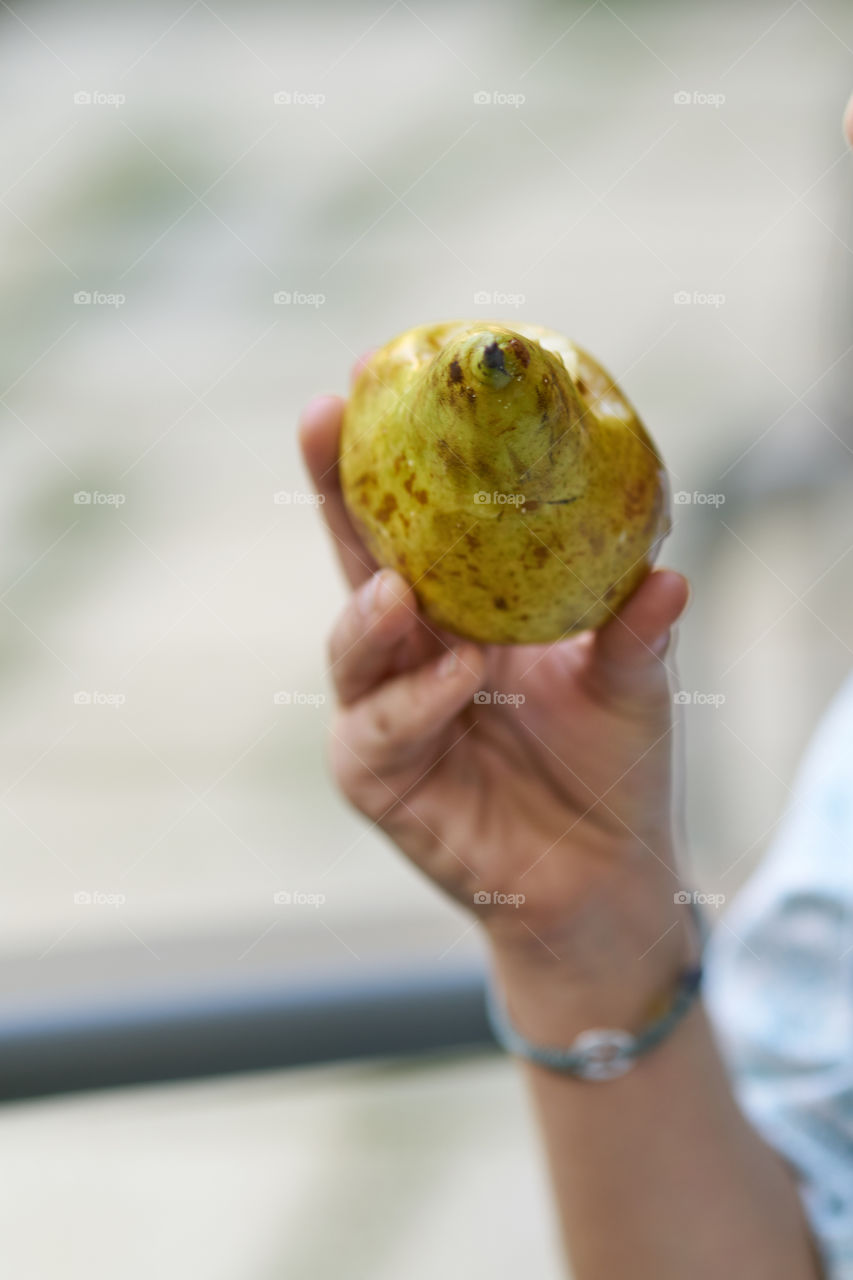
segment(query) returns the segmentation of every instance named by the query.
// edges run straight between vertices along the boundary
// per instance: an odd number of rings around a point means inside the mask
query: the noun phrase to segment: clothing
[[[706,1002],[741,1105],[755,1127],[799,1171],[802,1201],[823,1255],[829,1280],[853,1280],[853,681],[850,677],[824,715],[798,769],[790,801],[767,856],[713,930],[707,946]]]

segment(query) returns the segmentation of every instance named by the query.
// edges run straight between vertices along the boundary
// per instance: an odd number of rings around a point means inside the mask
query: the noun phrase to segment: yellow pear
[[[604,623],[644,579],[670,526],[668,481],[658,452],[634,410],[604,369],[588,354],[559,333],[533,325],[459,321],[414,327],[372,354],[360,372],[346,408],[340,448],[340,475],[345,502],[354,524],[378,564],[396,569],[413,585],[424,615],[435,625],[482,643],[520,644],[549,642]]]

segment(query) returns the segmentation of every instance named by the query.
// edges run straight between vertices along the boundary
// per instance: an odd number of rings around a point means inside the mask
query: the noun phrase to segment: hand
[[[499,956],[518,957],[522,969],[560,958],[561,981],[600,985],[646,952],[652,958],[633,972],[650,995],[677,971],[684,948],[683,908],[673,902],[679,884],[673,863],[671,750],[672,702],[666,659],[672,625],[685,607],[689,589],[683,576],[668,570],[653,571],[607,626],[549,646],[479,646],[435,629],[418,611],[415,592],[391,570],[379,571],[353,529],[343,503],[337,469],[343,400],[328,395],[312,402],[303,414],[300,440],[346,575],[355,590],[331,637],[331,665],[340,704],[330,744],[334,774],[343,792],[446,892],[479,915]]]

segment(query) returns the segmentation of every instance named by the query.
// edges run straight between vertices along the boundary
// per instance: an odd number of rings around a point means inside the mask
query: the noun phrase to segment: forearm
[[[749,1276],[751,1280],[818,1280],[820,1272],[792,1173],[779,1155],[765,1144],[738,1107],[701,1003],[697,1003],[667,1040],[643,1058],[624,1076],[605,1082],[583,1082],[528,1063],[525,1067],[546,1147],[558,1211],[575,1280],[607,1280],[630,1275],[633,1280],[726,1280],[731,1276]],[[514,1023],[526,1037],[542,1044],[568,1044],[578,1032],[593,1026],[632,1026],[630,1008],[642,1005],[629,980],[613,984],[610,1000],[605,982],[577,983],[556,957],[539,955],[533,964],[497,953],[496,971]],[[635,969],[639,986],[651,979],[651,969]]]

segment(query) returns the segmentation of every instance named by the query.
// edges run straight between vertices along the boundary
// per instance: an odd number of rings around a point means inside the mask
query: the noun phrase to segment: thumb
[[[683,612],[689,599],[690,589],[686,578],[676,571],[663,569],[650,573],[620,610],[596,633],[591,652],[592,665],[601,684],[614,696],[629,696],[648,690],[650,678],[664,671],[662,659],[669,645],[672,626]]]

